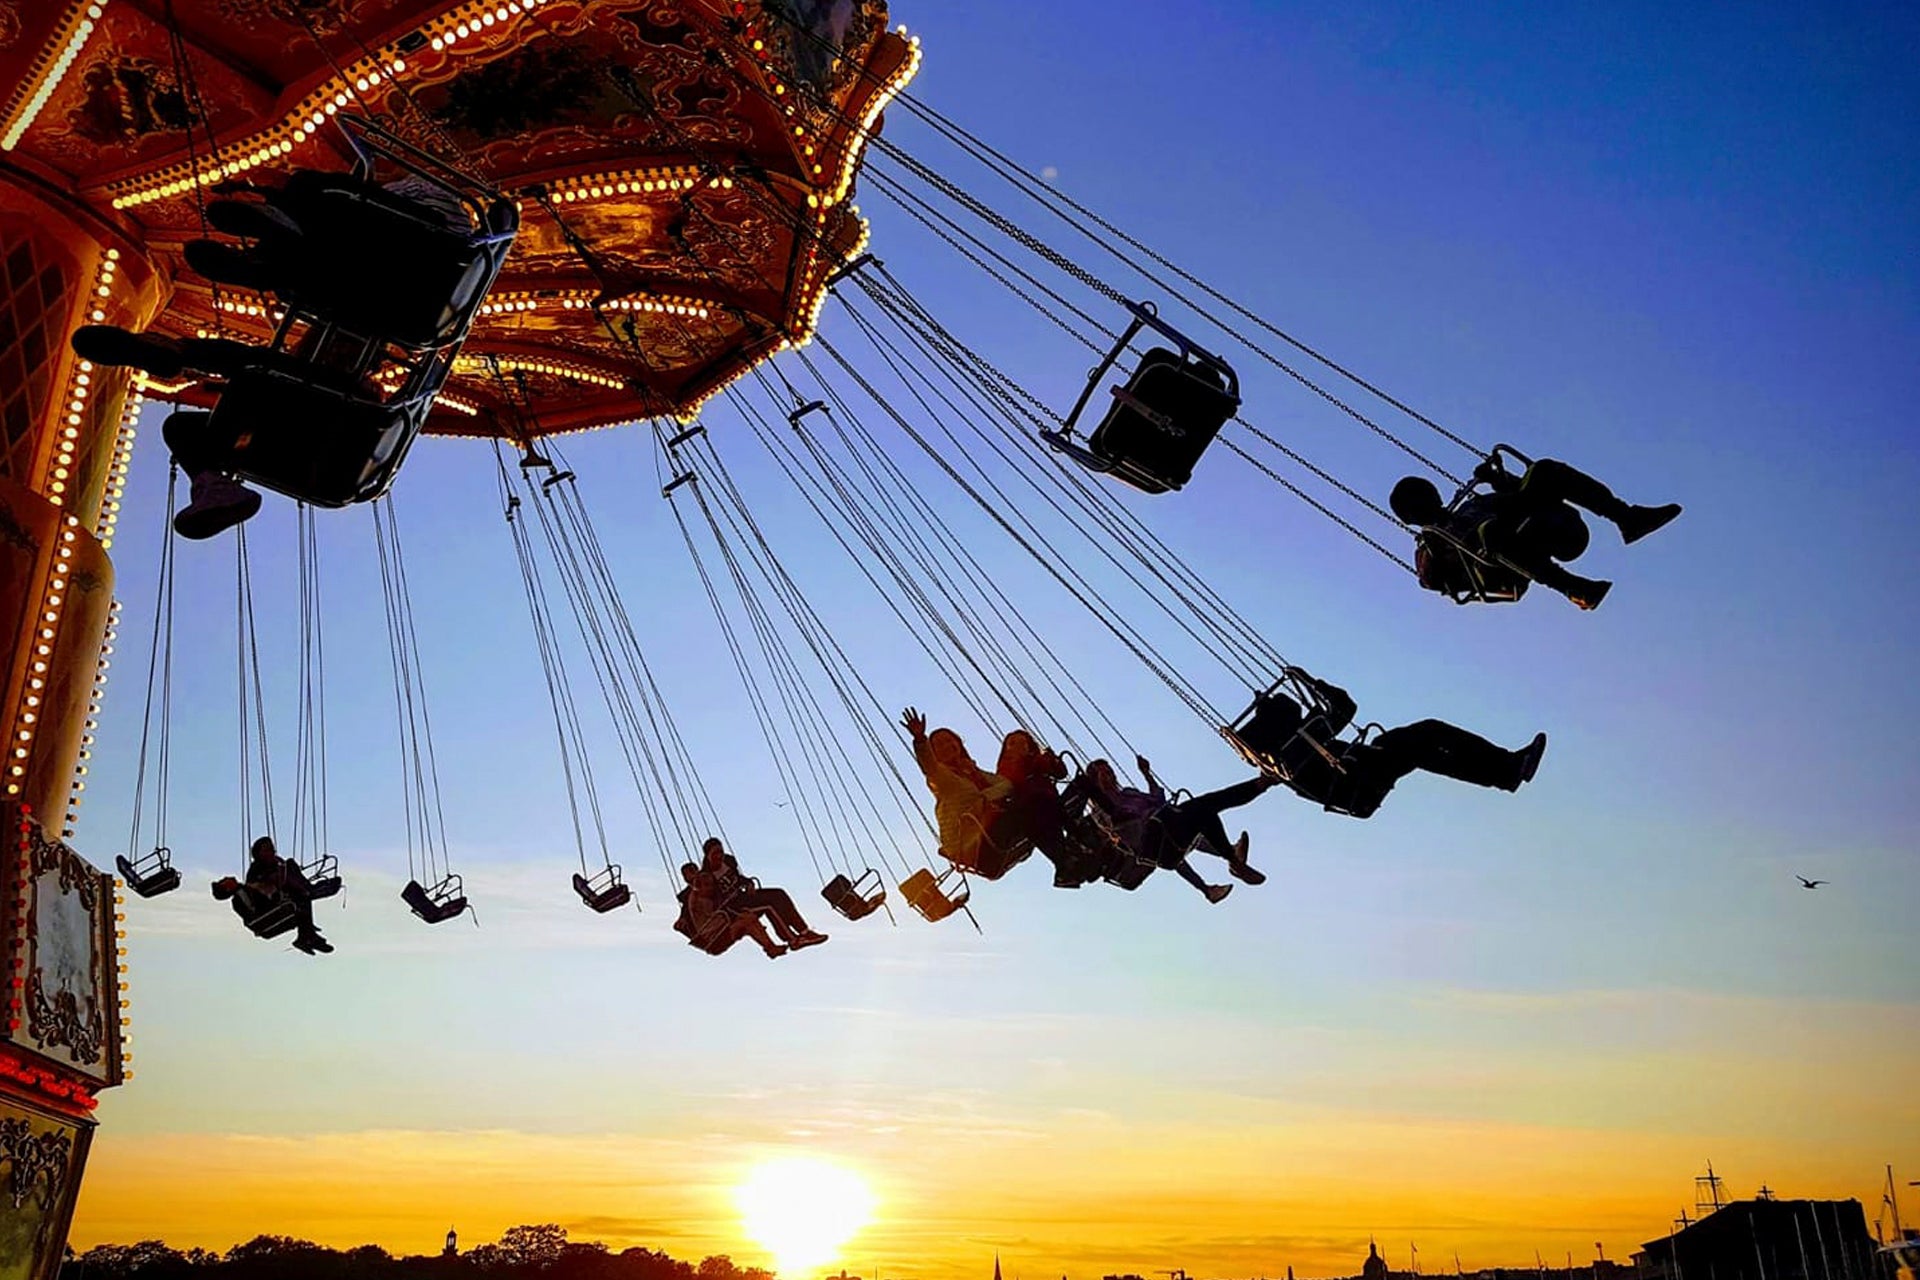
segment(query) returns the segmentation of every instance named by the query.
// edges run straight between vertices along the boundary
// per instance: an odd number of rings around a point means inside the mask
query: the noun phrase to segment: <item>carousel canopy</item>
[[[183,266],[182,246],[203,233],[202,202],[218,182],[278,183],[292,168],[347,169],[354,154],[336,115],[366,120],[520,201],[523,229],[427,427],[432,432],[483,436],[580,430],[658,415],[692,416],[706,399],[776,351],[809,340],[830,274],[863,246],[867,228],[848,200],[866,139],[918,63],[917,42],[887,29],[885,0],[474,0],[451,6],[414,0],[85,0],[0,7],[0,84],[15,85],[0,115],[0,148],[24,175],[75,196],[151,250],[175,285],[158,329],[265,340],[275,320],[269,300],[208,284]]]

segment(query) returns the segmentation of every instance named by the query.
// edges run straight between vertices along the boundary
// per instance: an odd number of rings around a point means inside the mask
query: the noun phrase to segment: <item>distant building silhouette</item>
[[[1765,1197],[1726,1204],[1662,1239],[1648,1242],[1633,1256],[1642,1280],[1862,1280],[1875,1275],[1875,1249],[1860,1201],[1781,1200],[1769,1192]]]
[[[1363,1265],[1362,1280],[1388,1280],[1390,1273],[1388,1262],[1378,1253],[1376,1241],[1370,1237],[1369,1242],[1369,1254]]]
[[[457,1233],[451,1225],[446,1236],[442,1257],[453,1258],[458,1256],[458,1250]]]

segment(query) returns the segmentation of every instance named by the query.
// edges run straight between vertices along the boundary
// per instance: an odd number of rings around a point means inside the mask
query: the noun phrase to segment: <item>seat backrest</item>
[[[1143,356],[1124,387],[1113,390],[1113,404],[1088,439],[1089,450],[1109,463],[1114,476],[1148,492],[1177,490],[1190,480],[1195,465],[1239,404],[1218,371],[1205,362],[1185,359],[1167,348],[1154,347]]]

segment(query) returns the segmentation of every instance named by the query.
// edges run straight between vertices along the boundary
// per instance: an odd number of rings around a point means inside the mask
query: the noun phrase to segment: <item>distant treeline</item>
[[[512,1227],[498,1240],[450,1257],[441,1255],[397,1257],[372,1244],[340,1251],[287,1236],[261,1234],[222,1253],[199,1248],[180,1251],[154,1239],[129,1245],[99,1245],[64,1260],[59,1280],[303,1280],[455,1280],[483,1273],[491,1280],[520,1280],[537,1276],[544,1280],[774,1280],[771,1271],[738,1266],[726,1255],[707,1257],[696,1265],[647,1248],[629,1248],[617,1253],[600,1242],[569,1242],[565,1229],[553,1223]]]

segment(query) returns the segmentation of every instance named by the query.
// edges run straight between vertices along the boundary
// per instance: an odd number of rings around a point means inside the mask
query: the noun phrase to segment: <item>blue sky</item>
[[[399,483],[454,841],[482,920],[429,931],[404,917],[396,769],[366,512],[323,516],[336,739],[333,831],[351,887],[321,918],[341,953],[317,964],[245,938],[197,884],[236,863],[229,545],[184,546],[173,844],[191,883],[167,901],[132,904],[139,1083],[108,1100],[80,1236],[167,1229],[136,1189],[204,1145],[319,1134],[343,1169],[339,1204],[287,1208],[302,1229],[410,1241],[456,1205],[371,1216],[349,1193],[394,1130],[448,1152],[477,1133],[638,1149],[687,1130],[758,1148],[838,1144],[876,1168],[900,1254],[956,1239],[1127,1270],[1067,1227],[948,1221],[943,1206],[991,1195],[966,1179],[979,1134],[1033,1135],[1035,1177],[1105,1136],[1147,1202],[1203,1174],[1150,1153],[1225,1151],[1234,1108],[1251,1120],[1246,1168],[1288,1170],[1352,1210],[1335,1222],[1285,1176],[1246,1193],[1245,1220],[1139,1239],[1222,1271],[1341,1257],[1347,1239],[1414,1226],[1510,1261],[1571,1222],[1527,1188],[1574,1172],[1580,1149],[1614,1152],[1588,1196],[1613,1253],[1659,1229],[1704,1154],[1786,1194],[1860,1194],[1920,1139],[1908,1073],[1920,1047],[1910,516],[1915,486],[1920,197],[1920,17],[1893,6],[1133,5],[899,5],[928,54],[915,92],[1175,259],[1463,433],[1583,465],[1635,500],[1685,502],[1682,520],[1630,550],[1599,528],[1584,571],[1618,580],[1604,609],[1583,615],[1546,593],[1513,609],[1455,609],[1217,449],[1183,495],[1128,501],[1291,656],[1355,692],[1368,719],[1450,718],[1510,745],[1550,732],[1541,778],[1515,798],[1416,776],[1367,824],[1333,818],[1277,792],[1244,813],[1269,883],[1213,908],[1166,876],[1137,892],[1054,893],[1036,865],[977,895],[985,929],[835,922],[832,945],[771,968],[749,954],[708,961],[670,935],[662,869],[610,758],[598,770],[647,912],[589,919],[565,888],[571,855],[542,691],[485,448],[425,441]],[[644,431],[569,442],[652,658],[749,868],[817,903],[746,708],[663,502]],[[879,692],[985,743],[727,411],[707,425],[782,549]],[[1201,788],[1239,777],[1239,762],[956,498],[928,483],[954,531],[994,565],[1171,780]],[[115,548],[126,622],[78,843],[104,861],[124,840],[164,464],[150,418]],[[1070,403],[1088,359],[974,279],[868,189],[876,252],[946,320],[1054,404]],[[1238,350],[1250,417],[1347,481],[1383,496],[1401,457]],[[1446,1133],[1479,1146],[1465,1211],[1422,1199],[1414,1153]],[[878,1115],[929,1127],[951,1153],[951,1184],[918,1169]],[[263,580],[291,572],[291,515],[272,501],[255,534]],[[262,600],[263,643],[293,655],[291,579]],[[944,166],[952,159],[896,108],[886,136]],[[274,736],[290,749],[292,707],[281,682]],[[1244,694],[1199,662],[1223,706]],[[192,1229],[220,1239],[214,1207]]]

